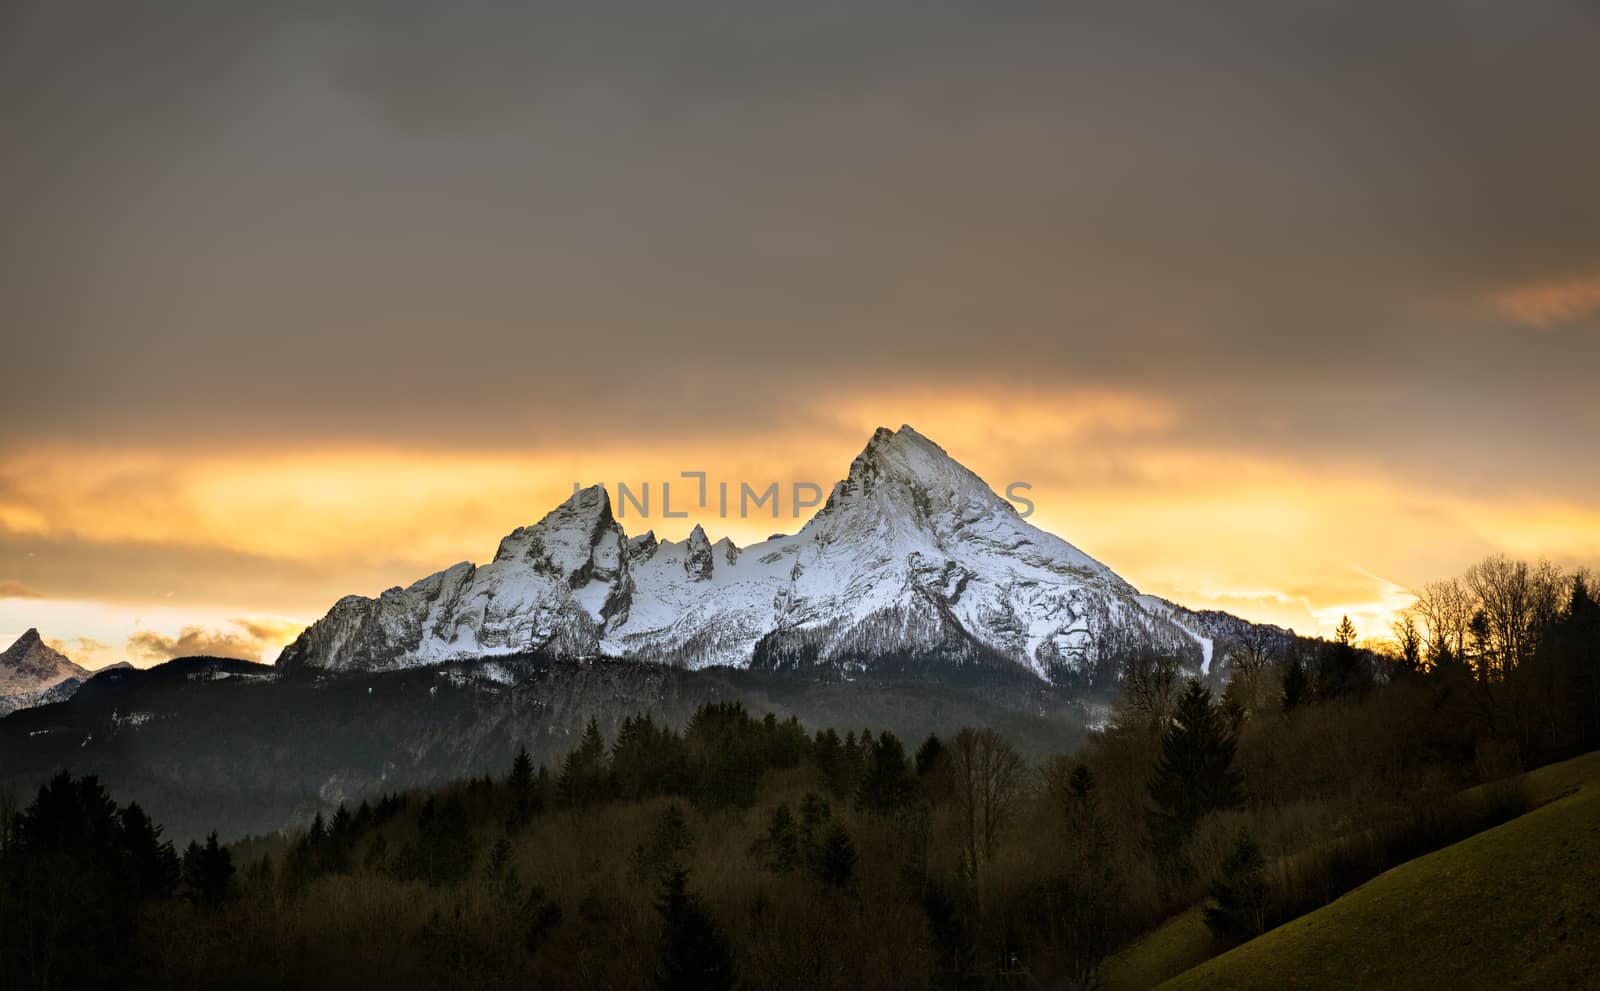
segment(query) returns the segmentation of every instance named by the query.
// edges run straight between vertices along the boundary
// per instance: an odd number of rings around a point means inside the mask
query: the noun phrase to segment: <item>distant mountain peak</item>
[[[90,672],[44,642],[36,628],[29,628],[8,648],[0,656],[0,696],[37,692],[69,678],[87,678]]]

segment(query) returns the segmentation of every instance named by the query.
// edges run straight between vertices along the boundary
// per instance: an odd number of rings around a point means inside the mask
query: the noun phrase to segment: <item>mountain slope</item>
[[[1600,968],[1600,863],[1592,854],[1600,845],[1600,752],[1529,775],[1577,773],[1582,778],[1576,792],[1494,828],[1395,868],[1321,909],[1294,920],[1177,976],[1161,988],[1436,988],[1473,989],[1591,987]]]
[[[1089,684],[1100,681],[1130,652],[1150,648],[1181,655],[1196,669],[1209,663],[1214,642],[1205,618],[1138,591],[1105,566],[1065,541],[1031,525],[977,476],[908,425],[897,431],[879,428],[818,512],[801,530],[740,549],[725,539],[712,543],[699,526],[681,543],[626,535],[602,486],[578,492],[535,525],[512,532],[487,565],[461,564],[373,599],[347,596],[282,653],[280,669],[386,670],[489,655],[536,651],[554,657],[613,656],[696,668],[717,665],[847,676],[867,672],[983,671]]]
[[[623,718],[648,713],[660,724],[682,727],[701,703],[741,702],[754,713],[799,718],[809,729],[832,725],[889,730],[907,741],[952,734],[966,725],[993,726],[1030,758],[1069,750],[1082,742],[1092,707],[1059,690],[1035,683],[957,687],[885,679],[845,684],[757,671],[721,668],[696,671],[631,661],[554,662],[524,655],[337,677],[288,677],[266,665],[226,658],[184,657],[155,667],[100,672],[62,704],[46,705],[0,718],[0,793],[29,794],[62,767],[99,775],[124,799],[135,798],[181,842],[218,828],[225,838],[268,831],[386,792],[445,783],[486,773],[502,774],[523,745],[539,761],[557,767],[593,717],[610,740]]]

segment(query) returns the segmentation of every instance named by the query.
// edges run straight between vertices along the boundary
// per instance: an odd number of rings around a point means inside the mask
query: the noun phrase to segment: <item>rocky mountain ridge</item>
[[[800,530],[741,549],[725,538],[713,543],[699,525],[681,543],[625,534],[603,485],[580,491],[535,523],[505,536],[489,564],[463,563],[373,598],[346,596],[281,654],[280,670],[381,671],[532,650],[554,658],[613,657],[688,667],[730,666],[846,677],[872,672],[913,673],[931,668],[1026,674],[1057,683],[1103,684],[1129,652],[1149,649],[1180,655],[1194,670],[1208,667],[1216,641],[1204,616],[1138,591],[1104,565],[1062,539],[1033,526],[976,475],[909,426],[878,429],[820,509]]]

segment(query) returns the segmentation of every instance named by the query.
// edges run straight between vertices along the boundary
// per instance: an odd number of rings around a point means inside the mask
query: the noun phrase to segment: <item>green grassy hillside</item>
[[[1469,989],[1591,987],[1600,971],[1600,752],[1533,772],[1526,778],[1533,795],[1544,797],[1570,793],[1515,820],[1398,867],[1331,904],[1182,973],[1160,987],[1174,989],[1227,988],[1436,988]]]

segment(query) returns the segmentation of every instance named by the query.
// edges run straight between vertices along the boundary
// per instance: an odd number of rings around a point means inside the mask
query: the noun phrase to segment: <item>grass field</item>
[[[1103,970],[1104,985],[1111,991],[1144,991],[1211,958],[1216,952],[1216,945],[1211,932],[1204,922],[1203,906],[1195,906],[1176,916],[1106,961]]]
[[[1238,988],[1407,988],[1592,988],[1600,986],[1600,752],[1535,771],[1525,777],[1535,799],[1556,799],[1524,816],[1396,868],[1330,904],[1188,970],[1159,986],[1165,989]],[[1157,934],[1142,966],[1147,970],[1184,945],[1176,936]],[[1108,963],[1108,978],[1138,977],[1139,970],[1125,964],[1121,973]]]

